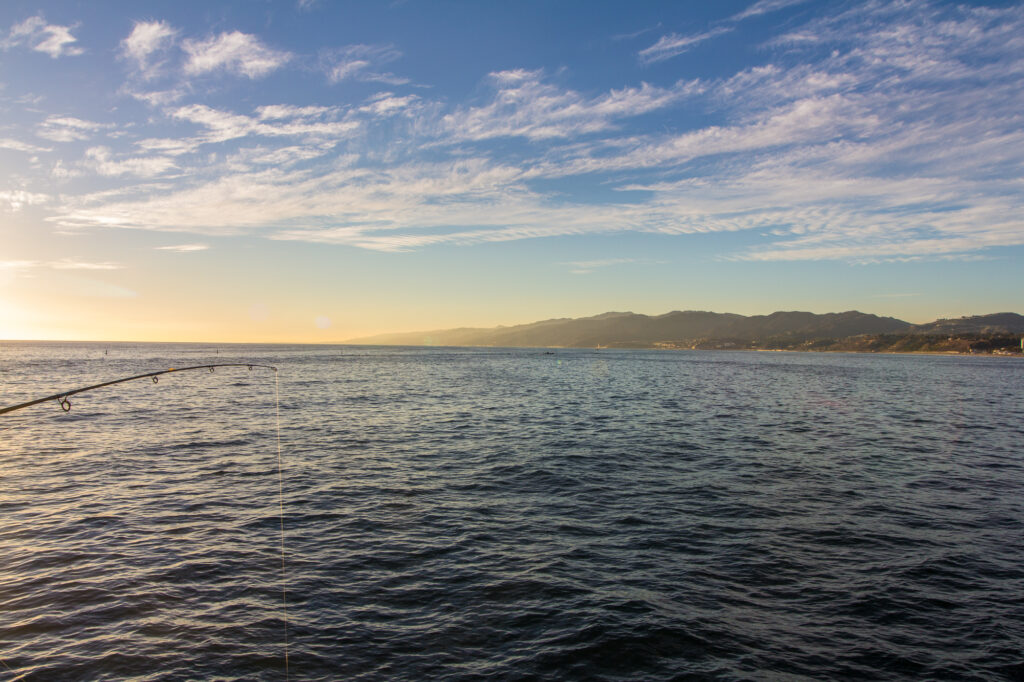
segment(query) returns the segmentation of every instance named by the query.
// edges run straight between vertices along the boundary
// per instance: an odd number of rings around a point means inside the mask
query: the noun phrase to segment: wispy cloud
[[[638,57],[641,63],[650,64],[670,59],[686,52],[703,43],[733,31],[736,23],[754,17],[778,11],[788,7],[808,2],[808,0],[759,0],[744,10],[732,16],[722,24],[703,32],[686,35],[671,33],[663,36],[654,44],[638,52]]]
[[[367,104],[360,107],[359,111],[372,114],[376,117],[387,117],[395,114],[407,112],[421,102],[421,98],[415,95],[398,96],[389,92],[382,92],[369,98]]]
[[[718,27],[705,32],[689,35],[679,35],[674,33],[662,36],[656,43],[638,52],[638,57],[642,63],[649,64],[672,58],[690,50],[697,45],[731,31],[730,27]]]
[[[121,269],[124,267],[116,263],[108,262],[94,262],[80,261],[67,258],[51,262],[47,264],[51,268],[59,270],[114,270]]]
[[[330,83],[339,83],[346,80],[354,80],[386,83],[392,85],[400,85],[408,83],[409,79],[384,71],[380,67],[399,59],[403,54],[391,44],[373,45],[358,44],[335,49],[320,51],[320,64]]]
[[[867,134],[880,123],[858,100],[833,95],[826,97],[811,97],[760,112],[756,120],[733,126],[712,126],[680,135],[666,136],[653,140],[645,139],[636,140],[613,153],[598,156],[586,154],[562,160],[546,171],[554,175],[571,175],[651,168],[667,168],[686,165],[698,160],[737,154],[784,148],[792,145],[821,143],[841,139],[844,135]]]
[[[109,125],[85,120],[69,116],[50,116],[39,125],[35,131],[38,136],[57,142],[69,142],[89,139],[98,131],[111,126]]]
[[[33,154],[52,151],[51,149],[37,146],[17,140],[8,138],[0,138],[0,148],[13,150]]]
[[[78,40],[71,34],[72,26],[64,26],[47,23],[41,14],[29,18],[11,28],[2,45],[5,49],[20,45],[25,45],[36,51],[44,53],[55,59],[64,56],[75,56],[83,54],[84,50],[74,45]]]
[[[174,109],[170,114],[173,118],[202,126],[205,130],[198,140],[204,143],[217,143],[250,136],[279,137],[298,137],[311,141],[342,138],[360,126],[359,122],[345,118],[343,110],[324,107],[307,108],[285,107],[265,107],[258,110],[256,117],[215,109],[199,103]]]
[[[91,262],[65,258],[60,260],[50,261],[26,260],[10,260],[0,261],[0,268],[17,271],[24,271],[41,268],[56,270],[116,270],[124,268],[120,264],[109,262]]]
[[[738,13],[732,17],[732,21],[741,21],[753,17],[778,11],[795,5],[802,4],[810,0],[758,0],[746,9]]]
[[[579,91],[559,83],[567,75],[521,68],[487,75],[475,101],[453,104],[424,90],[408,96],[398,88],[346,106],[271,104],[235,111],[205,104],[163,105],[152,113],[160,125],[138,130],[132,154],[92,145],[85,160],[95,172],[128,177],[164,173],[158,181],[123,182],[107,193],[63,194],[54,222],[63,227],[119,227],[206,235],[256,233],[276,238],[393,251],[457,244],[629,231],[668,234],[747,232],[753,245],[727,257],[760,261],[815,260],[972,259],[996,247],[1024,244],[1024,193],[1020,175],[1024,152],[1020,113],[1024,108],[1024,8],[975,8],[910,0],[899,3],[865,3],[824,10],[814,19],[797,18],[764,62],[711,80],[635,84],[615,90]],[[321,65],[337,69],[337,82],[387,73],[382,66],[399,58],[394,48],[358,46],[335,53]],[[714,36],[667,36],[644,52],[650,64]],[[83,139],[100,131],[96,124],[55,120],[39,127],[56,140]],[[757,2],[740,15],[759,16],[794,3]],[[640,116],[660,116],[661,128],[632,126]],[[568,265],[582,271],[604,266],[582,260]]]
[[[617,119],[635,116],[666,107],[701,91],[700,82],[680,82],[669,88],[662,88],[645,83],[637,87],[615,90],[590,98],[571,90],[563,89],[547,81],[542,71],[514,70],[490,73],[489,80],[495,90],[492,100],[480,106],[461,108],[443,117],[442,124],[446,133],[456,140],[481,140],[499,137],[523,137],[533,140],[563,138],[609,130]]]
[[[256,110],[259,119],[264,120],[311,119],[319,117],[339,111],[330,107],[322,106],[307,106],[301,107],[290,105],[278,105],[266,105],[258,107]]]
[[[273,148],[268,146],[247,147],[227,157],[226,166],[234,171],[243,172],[269,166],[281,169],[286,169],[296,164],[325,156],[335,148],[335,142],[327,140]]]
[[[194,152],[202,144],[201,140],[190,138],[146,138],[135,142],[135,147],[145,152],[154,152],[174,156]]]
[[[293,57],[290,53],[273,49],[266,46],[255,36],[236,31],[201,40],[185,39],[181,45],[188,57],[184,69],[186,74],[198,75],[222,70],[231,73],[254,79],[262,77],[286,64]]]
[[[0,260],[0,270],[18,271],[30,269],[39,266],[41,262],[32,260]]]
[[[86,149],[83,165],[99,175],[111,177],[126,175],[134,175],[142,177],[152,177],[160,175],[176,167],[173,159],[166,156],[132,157],[116,159],[108,147],[99,146]]]
[[[187,89],[183,87],[175,86],[166,89],[149,91],[134,90],[129,87],[124,90],[128,95],[153,107],[159,107],[174,103],[179,101],[187,95]]]

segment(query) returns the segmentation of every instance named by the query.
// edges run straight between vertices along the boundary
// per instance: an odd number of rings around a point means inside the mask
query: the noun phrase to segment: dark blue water
[[[1024,665],[1024,362],[1011,358],[683,352],[6,343],[0,346],[0,406],[120,376],[203,362],[255,361],[279,365],[290,676],[295,680],[658,679],[1022,679]],[[0,679],[59,680],[284,679],[284,638],[273,373],[237,368],[172,375],[75,396],[67,415],[53,402],[0,418],[0,562]]]

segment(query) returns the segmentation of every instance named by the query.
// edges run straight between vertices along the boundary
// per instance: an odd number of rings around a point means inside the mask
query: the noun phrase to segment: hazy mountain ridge
[[[703,311],[673,311],[662,315],[651,316],[627,312],[610,312],[586,318],[557,318],[513,326],[489,328],[464,328],[380,335],[349,340],[349,343],[376,345],[418,345],[520,347],[719,348],[837,349],[894,350],[935,347],[968,348],[983,337],[1006,336],[1024,333],[1024,316],[1012,312],[941,320],[917,326],[898,319],[853,311],[823,314],[795,311],[780,311],[766,315],[749,316]],[[936,337],[932,345],[906,341],[907,336]],[[947,336],[969,335],[958,344]],[[940,337],[950,343],[937,344]]]
[[[951,319],[940,319],[930,323],[914,326],[911,331],[916,334],[982,334],[991,335],[1024,333],[1024,316],[1014,313],[1005,312],[986,315],[974,316]]]

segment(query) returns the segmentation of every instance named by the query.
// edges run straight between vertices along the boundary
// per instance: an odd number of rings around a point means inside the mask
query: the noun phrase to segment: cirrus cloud
[[[690,50],[699,44],[715,38],[732,30],[727,27],[719,27],[702,33],[684,36],[673,33],[663,36],[654,44],[638,52],[638,57],[643,64],[650,64],[669,59]]]
[[[184,69],[187,75],[199,75],[221,70],[253,79],[260,78],[281,67],[293,58],[289,52],[276,50],[266,46],[255,36],[237,31],[233,31],[203,40],[186,39],[181,45],[188,57]]]
[[[714,77],[628,83],[592,90],[567,84],[569,70],[510,68],[485,75],[471,100],[453,101],[425,90],[405,95],[399,88],[348,102],[262,100],[241,111],[210,102],[157,104],[150,121],[137,127],[133,153],[92,145],[85,158],[98,175],[143,178],[104,192],[64,193],[53,221],[64,227],[117,227],[210,235],[250,233],[269,237],[391,251],[431,246],[625,231],[664,234],[744,232],[749,243],[726,257],[750,260],[843,260],[977,257],[992,248],[1024,244],[1022,94],[1024,9],[956,6],[919,0],[842,6],[793,17],[754,62]],[[257,78],[288,60],[247,61],[240,55],[261,42],[237,31],[201,41],[185,41],[185,71],[194,74],[222,72]],[[362,45],[322,54],[322,65],[334,82],[374,81],[400,54],[395,47]],[[643,52],[641,59],[653,65],[722,34],[744,16],[732,17],[722,27],[688,37],[670,33]],[[39,127],[39,135],[58,141],[83,140],[104,129],[81,119],[52,117]],[[748,8],[746,17],[761,16],[797,3],[765,0]],[[164,38],[139,41],[139,52],[147,61]]]

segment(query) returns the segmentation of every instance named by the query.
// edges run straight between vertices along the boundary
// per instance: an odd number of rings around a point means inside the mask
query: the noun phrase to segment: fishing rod
[[[251,371],[256,367],[270,369],[275,373],[275,408],[276,412],[279,497],[279,512],[281,543],[282,602],[284,611],[284,659],[286,680],[289,680],[289,658],[287,592],[287,575],[285,563],[283,489],[283,466],[280,427],[280,406],[278,376],[278,367],[271,365],[252,363],[216,363],[161,370],[113,380],[60,393],[0,409],[0,415],[56,399],[65,413],[71,410],[70,396],[104,387],[150,377],[154,384],[158,382],[160,376],[169,373],[205,369],[212,373],[219,367],[246,367]],[[0,658],[3,667],[12,672],[9,666]],[[33,671],[30,671],[12,679],[21,679]]]
[[[52,400],[57,400],[64,412],[69,412],[71,408],[69,397],[73,395],[120,383],[146,378],[151,378],[154,384],[158,382],[158,377],[167,373],[204,369],[208,369],[212,374],[217,367],[225,367],[242,366],[247,367],[251,371],[254,367],[267,368],[277,373],[277,367],[270,365],[251,363],[219,363],[168,369],[122,378],[60,393],[0,409],[0,414],[3,414]]]

